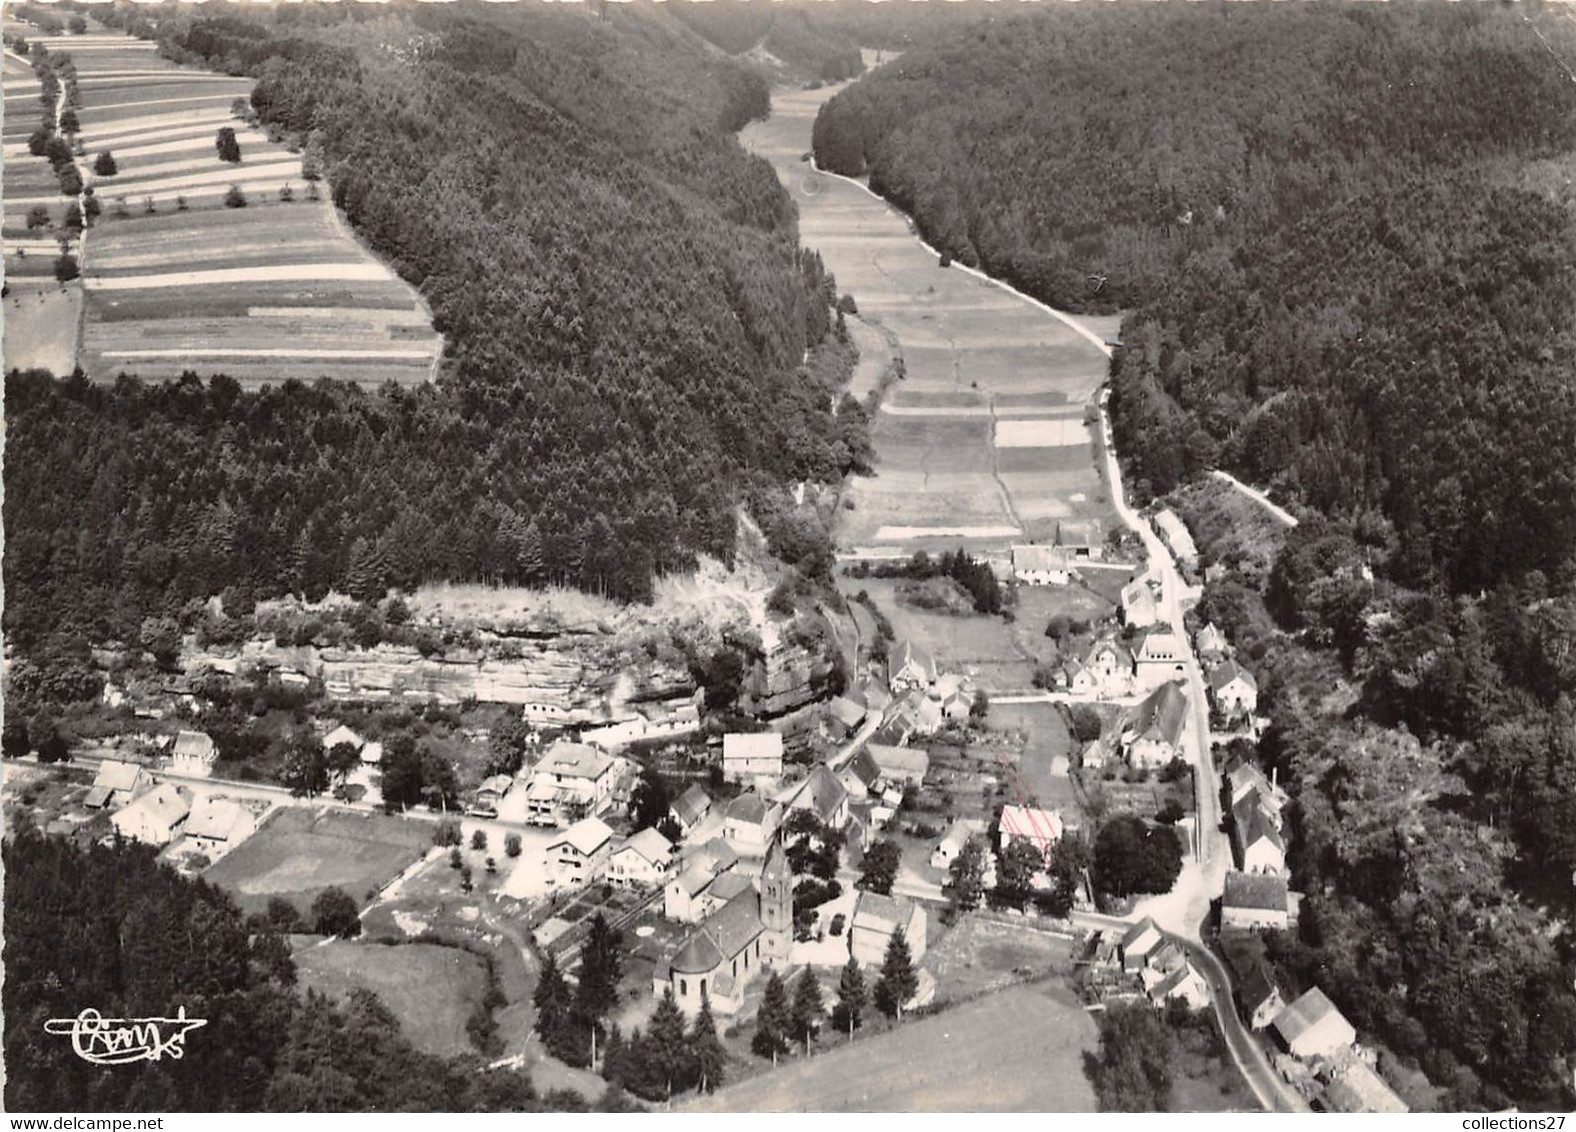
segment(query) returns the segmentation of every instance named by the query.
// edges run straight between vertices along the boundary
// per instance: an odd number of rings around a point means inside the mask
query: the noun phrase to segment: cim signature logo
[[[142,1018],[136,1019],[106,1018],[93,1008],[83,1009],[76,1018],[48,1019],[44,1028],[50,1034],[70,1036],[74,1052],[85,1061],[101,1065],[118,1065],[144,1061],[158,1061],[166,1057],[176,1060],[183,1058],[185,1037],[189,1031],[207,1025],[207,1020],[186,1018],[185,1007],[180,1006],[174,1018]]]

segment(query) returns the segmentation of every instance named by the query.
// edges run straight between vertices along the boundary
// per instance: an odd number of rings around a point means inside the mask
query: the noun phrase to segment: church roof
[[[707,974],[738,955],[765,930],[759,912],[759,902],[753,888],[742,891],[705,920],[680,948],[671,962],[672,971],[682,974]]]

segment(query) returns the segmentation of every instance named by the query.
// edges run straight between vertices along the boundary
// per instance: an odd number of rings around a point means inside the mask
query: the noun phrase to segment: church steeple
[[[764,931],[763,949],[773,961],[786,961],[792,941],[793,918],[792,913],[792,874],[780,839],[774,838],[768,850],[760,880],[760,915]]]

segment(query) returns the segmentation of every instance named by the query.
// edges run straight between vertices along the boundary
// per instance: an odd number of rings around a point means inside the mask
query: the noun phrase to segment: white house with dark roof
[[[246,806],[235,800],[205,796],[197,799],[192,805],[183,832],[191,848],[211,855],[232,849],[254,833],[257,827],[256,818]]]
[[[955,819],[932,852],[930,859],[931,867],[939,869],[949,869],[961,852],[970,837],[984,835],[987,830],[986,823],[980,819]]]
[[[1314,987],[1285,1007],[1271,1023],[1273,1031],[1292,1055],[1305,1060],[1330,1057],[1350,1047],[1356,1040],[1356,1030],[1319,987]]]
[[[1130,927],[1124,934],[1121,941],[1122,962],[1124,970],[1136,973],[1147,965],[1148,956],[1165,942],[1165,937],[1151,917],[1146,917]]]
[[[640,831],[628,838],[612,853],[606,874],[610,883],[624,888],[649,888],[663,886],[675,868],[674,845],[654,826]]]
[[[1286,929],[1289,924],[1289,897],[1286,877],[1277,872],[1249,872],[1231,871],[1226,874],[1221,907],[1221,928],[1227,930],[1243,930]]]
[[[129,804],[134,798],[153,788],[153,779],[146,769],[139,764],[117,760],[106,759],[98,764],[93,783],[84,800],[84,805],[90,809],[117,808]]]
[[[1285,871],[1285,840],[1281,830],[1278,814],[1265,805],[1256,789],[1240,800],[1233,808],[1232,840],[1239,868],[1245,873],[1281,873]]]
[[[784,743],[782,733],[771,731],[755,733],[728,733],[723,736],[723,773],[725,780],[733,782],[746,782],[758,779],[776,779],[782,776]]]
[[[1257,708],[1258,689],[1255,679],[1250,672],[1233,661],[1227,660],[1216,665],[1206,674],[1211,698],[1217,710],[1229,719],[1241,715],[1251,715]]]
[[[1013,577],[1021,584],[1034,586],[1045,585],[1067,585],[1071,581],[1072,569],[1065,553],[1051,545],[1020,544],[1010,547]]]
[[[779,803],[767,799],[757,792],[751,791],[737,797],[728,804],[724,814],[723,837],[740,856],[753,857],[764,857],[783,820],[783,807]]]
[[[880,968],[893,935],[901,930],[914,963],[918,964],[926,952],[927,916],[923,905],[906,897],[885,895],[862,890],[857,897],[848,932],[850,954],[868,970]]]
[[[1183,744],[1188,708],[1188,699],[1180,684],[1169,681],[1151,693],[1122,721],[1121,742],[1125,757],[1131,766],[1138,768],[1150,768],[1162,766],[1183,755]]]
[[[613,831],[603,822],[595,816],[582,819],[569,827],[546,847],[547,857],[558,883],[574,886],[588,884],[600,878],[605,871],[613,850]]]

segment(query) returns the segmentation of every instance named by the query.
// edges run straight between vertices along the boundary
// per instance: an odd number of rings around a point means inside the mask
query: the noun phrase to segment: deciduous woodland
[[[654,573],[685,568],[698,552],[731,553],[736,509],[798,480],[840,477],[863,442],[860,412],[833,415],[834,391],[803,366],[807,350],[832,341],[834,288],[816,256],[798,249],[792,205],[766,162],[745,155],[730,131],[769,108],[764,81],[647,9],[610,8],[606,21],[545,6],[390,13],[354,6],[306,5],[268,14],[158,16],[125,9],[102,16],[160,40],[175,58],[258,77],[253,104],[263,124],[284,127],[321,158],[336,201],[357,231],[427,297],[447,344],[438,387],[361,393],[351,387],[286,385],[251,395],[219,377],[151,387],[129,378],[105,387],[27,377],[7,382],[6,631],[20,644],[61,628],[95,635],[124,630],[134,618],[237,583],[262,594],[345,585],[358,559],[388,584],[433,579],[558,580],[631,599],[646,595]]]
[[[907,54],[831,99],[815,125],[815,156],[911,209],[923,234],[959,262],[979,265],[1045,300],[1078,310],[1130,309],[1113,375],[1115,435],[1139,497],[1150,498],[1218,466],[1270,487],[1305,515],[1260,587],[1241,575],[1210,586],[1203,607],[1259,666],[1276,723],[1263,752],[1297,788],[1294,879],[1307,894],[1300,935],[1279,958],[1290,972],[1326,987],[1356,1022],[1423,1066],[1456,1106],[1559,1106],[1576,1052],[1570,917],[1576,910],[1576,664],[1576,384],[1576,233],[1563,174],[1576,147],[1576,38],[1538,9],[1189,6],[1162,11],[1084,10],[1000,22]]]

